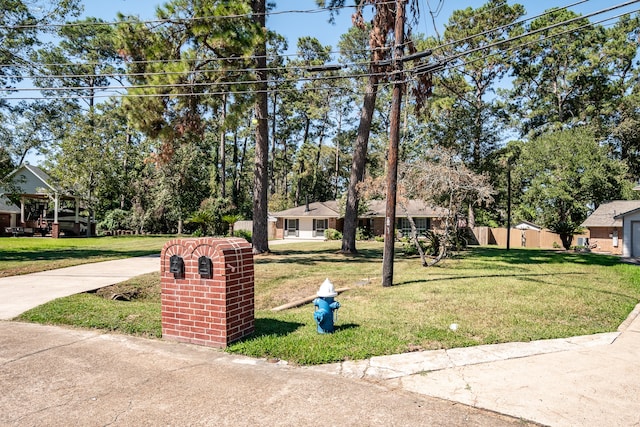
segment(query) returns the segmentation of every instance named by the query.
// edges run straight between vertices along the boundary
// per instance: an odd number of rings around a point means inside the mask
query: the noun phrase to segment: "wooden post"
[[[394,59],[395,71],[392,104],[390,118],[390,137],[387,164],[387,179],[386,208],[384,228],[384,242],[382,286],[393,286],[393,270],[394,256],[397,184],[398,155],[401,107],[404,84],[403,67],[402,62],[404,38],[404,22],[405,0],[396,0],[395,40],[395,55]]]

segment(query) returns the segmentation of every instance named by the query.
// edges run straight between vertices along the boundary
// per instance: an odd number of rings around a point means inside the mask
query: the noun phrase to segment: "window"
[[[418,236],[425,235],[429,227],[429,218],[413,218],[415,225],[417,230]],[[401,236],[411,236],[411,226],[409,220],[406,218],[398,218],[398,222],[397,231],[403,235]]]
[[[285,237],[289,236],[293,236],[298,237],[299,235],[299,220],[297,219],[285,219],[285,228],[284,233]]]
[[[328,220],[326,219],[314,219],[313,222],[313,226],[314,236],[316,237],[320,236],[324,236],[324,232],[328,227]]]

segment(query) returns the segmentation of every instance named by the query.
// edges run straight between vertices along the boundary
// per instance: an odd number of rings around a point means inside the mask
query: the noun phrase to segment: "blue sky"
[[[290,49],[294,49],[298,38],[302,36],[314,36],[325,45],[330,45],[335,48],[341,35],[346,32],[351,23],[351,9],[344,10],[338,15],[336,25],[328,23],[329,13],[287,13],[268,16],[267,26],[288,38]],[[85,15],[98,17],[108,21],[114,20],[117,12],[136,15],[143,19],[150,19],[154,17],[156,7],[165,2],[157,0],[84,0]],[[483,0],[442,0],[442,9],[435,20],[440,33],[453,10],[469,7],[476,8],[487,2]],[[509,0],[509,4],[519,3],[524,5],[529,17],[542,13],[545,9],[555,6],[561,7],[579,2],[576,0],[548,1],[544,0],[523,0],[518,2]],[[434,35],[433,23],[429,14],[428,4],[435,10],[441,0],[419,0],[421,15],[417,28],[414,32],[430,35]],[[618,4],[627,3],[623,0],[589,0],[570,9],[584,15]],[[274,0],[277,6],[276,12],[289,11],[312,10],[317,8],[314,0]],[[591,20],[599,20],[607,16],[614,16],[624,12],[631,12],[640,9],[640,1],[630,6],[601,15]],[[347,0],[347,4],[352,4],[353,0]]]

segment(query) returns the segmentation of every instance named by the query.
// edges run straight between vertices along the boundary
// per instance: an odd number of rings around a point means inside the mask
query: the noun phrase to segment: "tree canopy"
[[[298,40],[288,40],[268,25],[272,6],[263,0],[225,1],[169,0],[157,7],[155,21],[120,15],[113,21],[95,17],[78,18],[79,0],[36,1],[0,0],[4,12],[0,18],[0,172],[3,176],[35,153],[48,153],[47,169],[67,188],[82,196],[99,219],[126,215],[129,226],[139,231],[194,232],[199,226],[187,220],[205,212],[254,219],[260,232],[267,230],[267,210],[280,211],[310,201],[345,199],[343,252],[355,252],[360,181],[385,175],[390,136],[391,82],[397,75],[394,59],[420,53],[403,62],[405,90],[400,127],[400,161],[417,167],[451,197],[453,193],[432,174],[438,168],[425,160],[446,154],[494,188],[493,203],[486,198],[456,202],[457,210],[477,225],[507,225],[507,170],[512,171],[517,188],[513,212],[514,220],[529,220],[563,232],[568,238],[591,211],[605,200],[634,197],[628,190],[640,177],[640,105],[638,52],[639,14],[622,15],[604,24],[566,8],[554,8],[528,20],[526,5],[498,0],[452,12],[442,34],[428,37],[415,31],[415,23],[423,21],[428,11],[419,9],[423,2],[407,1],[407,23],[402,55],[393,51],[396,3],[368,0],[349,10],[343,0],[316,1],[328,20],[333,14],[354,12],[354,26],[345,31],[337,46],[324,45],[311,30]],[[253,242],[258,253],[269,249],[265,233]],[[20,100],[19,85],[29,89]]]

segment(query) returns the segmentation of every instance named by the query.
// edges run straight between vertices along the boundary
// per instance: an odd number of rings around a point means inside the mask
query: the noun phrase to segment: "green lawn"
[[[410,351],[470,346],[483,344],[555,338],[614,331],[640,300],[640,270],[637,266],[620,263],[617,257],[567,252],[517,249],[475,248],[430,268],[422,268],[418,258],[403,258],[399,249],[395,267],[395,287],[384,288],[380,285],[382,244],[374,242],[359,243],[360,255],[352,256],[338,255],[340,241],[273,246],[273,254],[256,257],[256,334],[229,347],[228,351],[259,357],[277,358],[300,364],[315,364]],[[161,332],[158,275],[151,274],[94,294],[83,294],[46,304],[21,316],[22,320],[89,327],[159,338]],[[335,299],[341,303],[334,335],[319,335],[313,318],[313,306],[309,304],[282,312],[272,312],[271,308],[315,293],[326,276],[338,287],[352,288]],[[132,301],[114,301],[109,298],[115,294],[127,295]],[[448,328],[453,322],[460,325],[455,332]]]
[[[159,254],[165,242],[171,238],[170,236],[119,236],[117,237],[83,238],[63,238],[57,239],[33,237],[21,237],[17,238],[7,237],[0,238],[0,277],[31,273],[86,263],[153,254]]]

